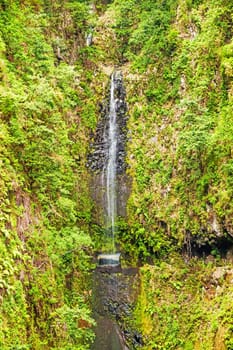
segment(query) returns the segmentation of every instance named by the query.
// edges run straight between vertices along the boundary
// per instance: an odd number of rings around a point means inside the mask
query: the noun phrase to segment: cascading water
[[[102,254],[98,254],[98,266],[93,277],[93,307],[97,325],[95,330],[96,338],[91,350],[128,350],[126,343],[134,343],[137,336],[133,331],[125,328],[125,319],[129,316],[131,308],[136,296],[135,294],[137,283],[137,269],[130,269],[122,268],[119,261],[120,253],[116,253],[115,237],[117,233],[117,217],[120,216],[124,217],[129,188],[126,173],[125,152],[126,134],[127,108],[125,100],[125,93],[121,71],[116,70],[111,77],[110,91],[106,100],[101,106],[101,117],[96,130],[91,148],[91,152],[88,158],[88,166],[93,172],[92,192],[96,205],[93,217],[100,227],[104,227],[106,234],[101,234],[101,238]]]
[[[125,92],[123,84],[123,79],[121,71],[117,70],[112,73],[110,82],[109,97],[102,105],[101,112],[102,116],[99,121],[91,148],[91,152],[88,158],[88,166],[93,172],[93,182],[92,193],[96,204],[95,209],[97,215],[93,214],[100,226],[104,228],[105,232],[101,237],[103,254],[98,255],[99,265],[118,265],[120,253],[116,253],[116,246],[115,242],[116,232],[116,220],[118,216],[124,216],[127,197],[128,186],[126,184],[125,160],[124,162],[125,155],[127,108],[125,100]]]
[[[107,156],[105,165],[102,172],[102,184],[103,188],[106,188],[106,201],[105,199],[106,207],[106,218],[105,218],[107,230],[108,230],[111,240],[111,245],[110,249],[112,253],[115,252],[115,223],[117,211],[117,177],[116,179],[117,171],[117,139],[118,133],[117,116],[116,107],[117,103],[117,99],[115,96],[115,74],[113,73],[111,78],[110,99],[110,105],[108,118],[108,122],[105,128],[104,135],[104,143],[107,147],[106,152]]]

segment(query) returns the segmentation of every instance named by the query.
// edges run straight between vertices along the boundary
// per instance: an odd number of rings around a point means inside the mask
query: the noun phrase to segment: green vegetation
[[[208,244],[213,247],[218,244],[219,240],[225,238],[231,241],[232,233],[231,221],[232,213],[231,134],[232,76],[232,39],[230,34],[232,26],[232,5],[224,1],[146,1],[129,1],[115,1],[113,5],[116,15],[114,28],[121,55],[117,58],[125,64],[125,75],[130,116],[128,126],[131,132],[128,153],[129,172],[132,178],[132,190],[128,205],[128,221],[130,228],[122,238],[130,251],[137,249],[140,256],[154,254],[158,257],[166,255],[171,251],[193,244],[200,246]]]
[[[213,262],[205,263],[199,260],[191,260],[188,264],[176,256],[172,256],[169,262],[161,262],[153,266],[145,265],[141,270],[141,279],[142,283],[140,297],[137,308],[135,312],[136,322],[141,329],[144,336],[145,344],[141,349],[183,349],[187,350],[216,349],[232,349],[232,329],[231,325],[232,315],[232,295],[233,291],[232,284],[232,266],[216,267]]]
[[[91,204],[88,189],[88,178],[85,166],[89,130],[95,127],[95,97],[89,84],[93,73],[85,67],[85,34],[91,21],[88,1],[34,1],[0,1],[0,72],[1,83],[0,90],[1,109],[0,146],[1,150],[0,169],[0,201],[1,237],[0,296],[1,300],[0,311],[0,349],[88,349],[93,336],[90,303],[90,286],[88,281],[91,265],[90,255],[93,244],[89,236],[88,227],[90,222]]]
[[[221,255],[222,241],[228,250],[232,244],[233,228],[232,176],[233,172],[232,152],[233,62],[232,19],[233,4],[225,0],[158,0],[94,1],[94,14],[90,10],[90,3],[84,0],[35,0],[14,1],[0,0],[0,194],[0,348],[4,350],[58,350],[89,349],[93,338],[90,300],[91,296],[90,277],[92,250],[100,247],[102,228],[97,226],[89,189],[90,177],[86,168],[86,161],[91,133],[95,130],[100,104],[105,96],[108,79],[114,65],[121,65],[124,76],[129,110],[127,155],[128,173],[132,182],[127,218],[119,220],[119,240],[123,250],[135,259],[150,260],[154,265],[145,265],[141,270],[141,289],[134,323],[141,329],[145,342],[143,349],[232,350],[232,259],[224,260]],[[190,258],[193,246],[201,253],[204,246],[212,261]],[[94,45],[86,47],[86,35],[94,26]],[[178,256],[181,252],[186,259],[187,264]]]
[[[128,203],[127,222],[122,224],[120,235],[123,248],[131,255],[151,262],[156,265],[141,267],[141,289],[134,320],[144,336],[144,349],[232,349],[232,259],[222,259],[227,250],[231,249],[232,242],[232,152],[232,4],[226,1],[203,0],[195,1],[139,1],[129,0],[125,1],[114,1],[110,11],[115,11],[115,19],[112,23],[116,39],[116,58],[123,67],[130,118],[128,124],[130,134],[127,153],[128,172],[132,180],[131,194]],[[195,248],[200,255],[210,255],[206,258],[190,259]],[[176,256],[181,252],[187,263]],[[221,277],[216,279],[217,271],[223,271]]]

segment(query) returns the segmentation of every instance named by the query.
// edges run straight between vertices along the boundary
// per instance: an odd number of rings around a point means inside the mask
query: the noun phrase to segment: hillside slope
[[[0,1],[0,50],[1,87],[0,138],[1,157],[0,162],[0,218],[1,244],[0,267],[0,318],[1,322],[0,339],[0,349],[88,349],[93,334],[90,328],[93,323],[90,313],[90,288],[87,277],[90,266],[90,253],[92,245],[88,230],[90,220],[91,204],[88,187],[88,175],[85,167],[89,133],[95,125],[95,97],[89,84],[92,73],[88,70],[85,47],[86,41],[85,37],[92,20],[87,2],[77,1],[23,1]]]
[[[125,77],[128,90],[128,102],[130,112],[128,154],[129,171],[133,179],[132,192],[128,205],[128,214],[131,231],[127,239],[135,241],[142,255],[147,251],[160,255],[172,249],[182,248],[189,254],[190,250],[207,251],[231,245],[233,233],[232,226],[232,98],[232,5],[225,1],[144,1],[140,4],[135,1],[127,1],[123,4],[116,1],[114,5],[116,13],[115,32],[121,55],[119,59],[125,66]]]
[[[141,289],[134,321],[141,330],[144,340],[143,349],[209,349],[232,349],[232,298],[233,294],[232,273],[232,98],[232,28],[232,4],[226,1],[141,1],[116,1],[112,4],[115,14],[114,30],[118,47],[116,57],[119,64],[123,65],[126,83],[129,112],[128,171],[132,180],[131,195],[128,202],[128,216],[120,237],[125,250],[152,263],[141,268]]]

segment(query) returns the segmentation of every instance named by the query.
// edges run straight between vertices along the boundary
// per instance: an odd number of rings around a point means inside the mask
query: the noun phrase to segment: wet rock
[[[112,267],[120,265],[120,253],[115,253],[113,254],[99,254],[97,258],[100,266]]]
[[[120,337],[123,341],[123,345],[122,349],[135,349],[143,344],[142,336],[137,330],[131,329],[127,321],[133,313],[134,303],[137,297],[138,283],[137,268],[130,268],[126,269],[122,269],[122,273],[117,273],[108,271],[108,273],[104,273],[97,269],[95,275],[95,288],[94,286],[95,303],[94,308],[95,308],[97,323],[99,318],[107,320],[113,320],[110,322],[115,322],[118,328]]]
[[[130,177],[126,173],[127,164],[125,160],[126,156],[127,128],[127,109],[125,87],[124,89],[122,73],[119,71],[115,71],[111,79],[111,85],[109,90],[108,97],[103,103],[99,104],[100,110],[100,118],[95,133],[91,135],[90,150],[88,155],[86,164],[90,172],[90,187],[91,195],[94,201],[95,205],[93,209],[93,218],[100,226],[107,225],[109,215],[106,203],[108,199],[107,195],[106,186],[108,164],[113,164],[109,161],[112,132],[111,133],[111,138],[109,133],[110,129],[110,110],[114,107],[114,127],[112,131],[114,131],[114,140],[116,140],[116,146],[114,142],[114,158],[111,153],[112,160],[114,159],[114,184],[117,194],[117,198],[114,197],[116,201],[115,205],[116,209],[115,215],[117,216],[126,217],[126,204],[129,196],[131,185]],[[114,93],[114,105],[113,102],[113,97],[112,93]],[[111,90],[114,85],[114,91]],[[110,103],[112,107],[110,109]]]
[[[125,158],[126,153],[125,151],[125,147],[127,139],[127,131],[126,127],[127,121],[127,105],[125,99],[126,94],[123,83],[123,79],[122,75],[120,71],[116,71],[114,74],[115,90],[116,105],[117,123],[118,127],[117,156],[117,175],[121,174],[125,171],[126,167]],[[101,117],[96,129],[93,142],[90,148],[90,152],[88,156],[87,162],[87,166],[93,171],[98,172],[102,171],[106,163],[109,144],[105,142],[105,133],[108,126],[108,117],[110,110],[110,95],[107,100],[100,105],[100,109]]]

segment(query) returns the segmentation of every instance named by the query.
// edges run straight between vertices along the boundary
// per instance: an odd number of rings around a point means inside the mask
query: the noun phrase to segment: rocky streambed
[[[134,329],[130,320],[133,315],[133,310],[137,297],[139,284],[137,268],[122,268],[118,266],[114,267],[97,267],[93,276],[93,305],[95,317],[97,324],[95,331],[96,335],[96,339],[91,350],[126,350],[135,349],[142,344],[142,339],[140,334]]]

